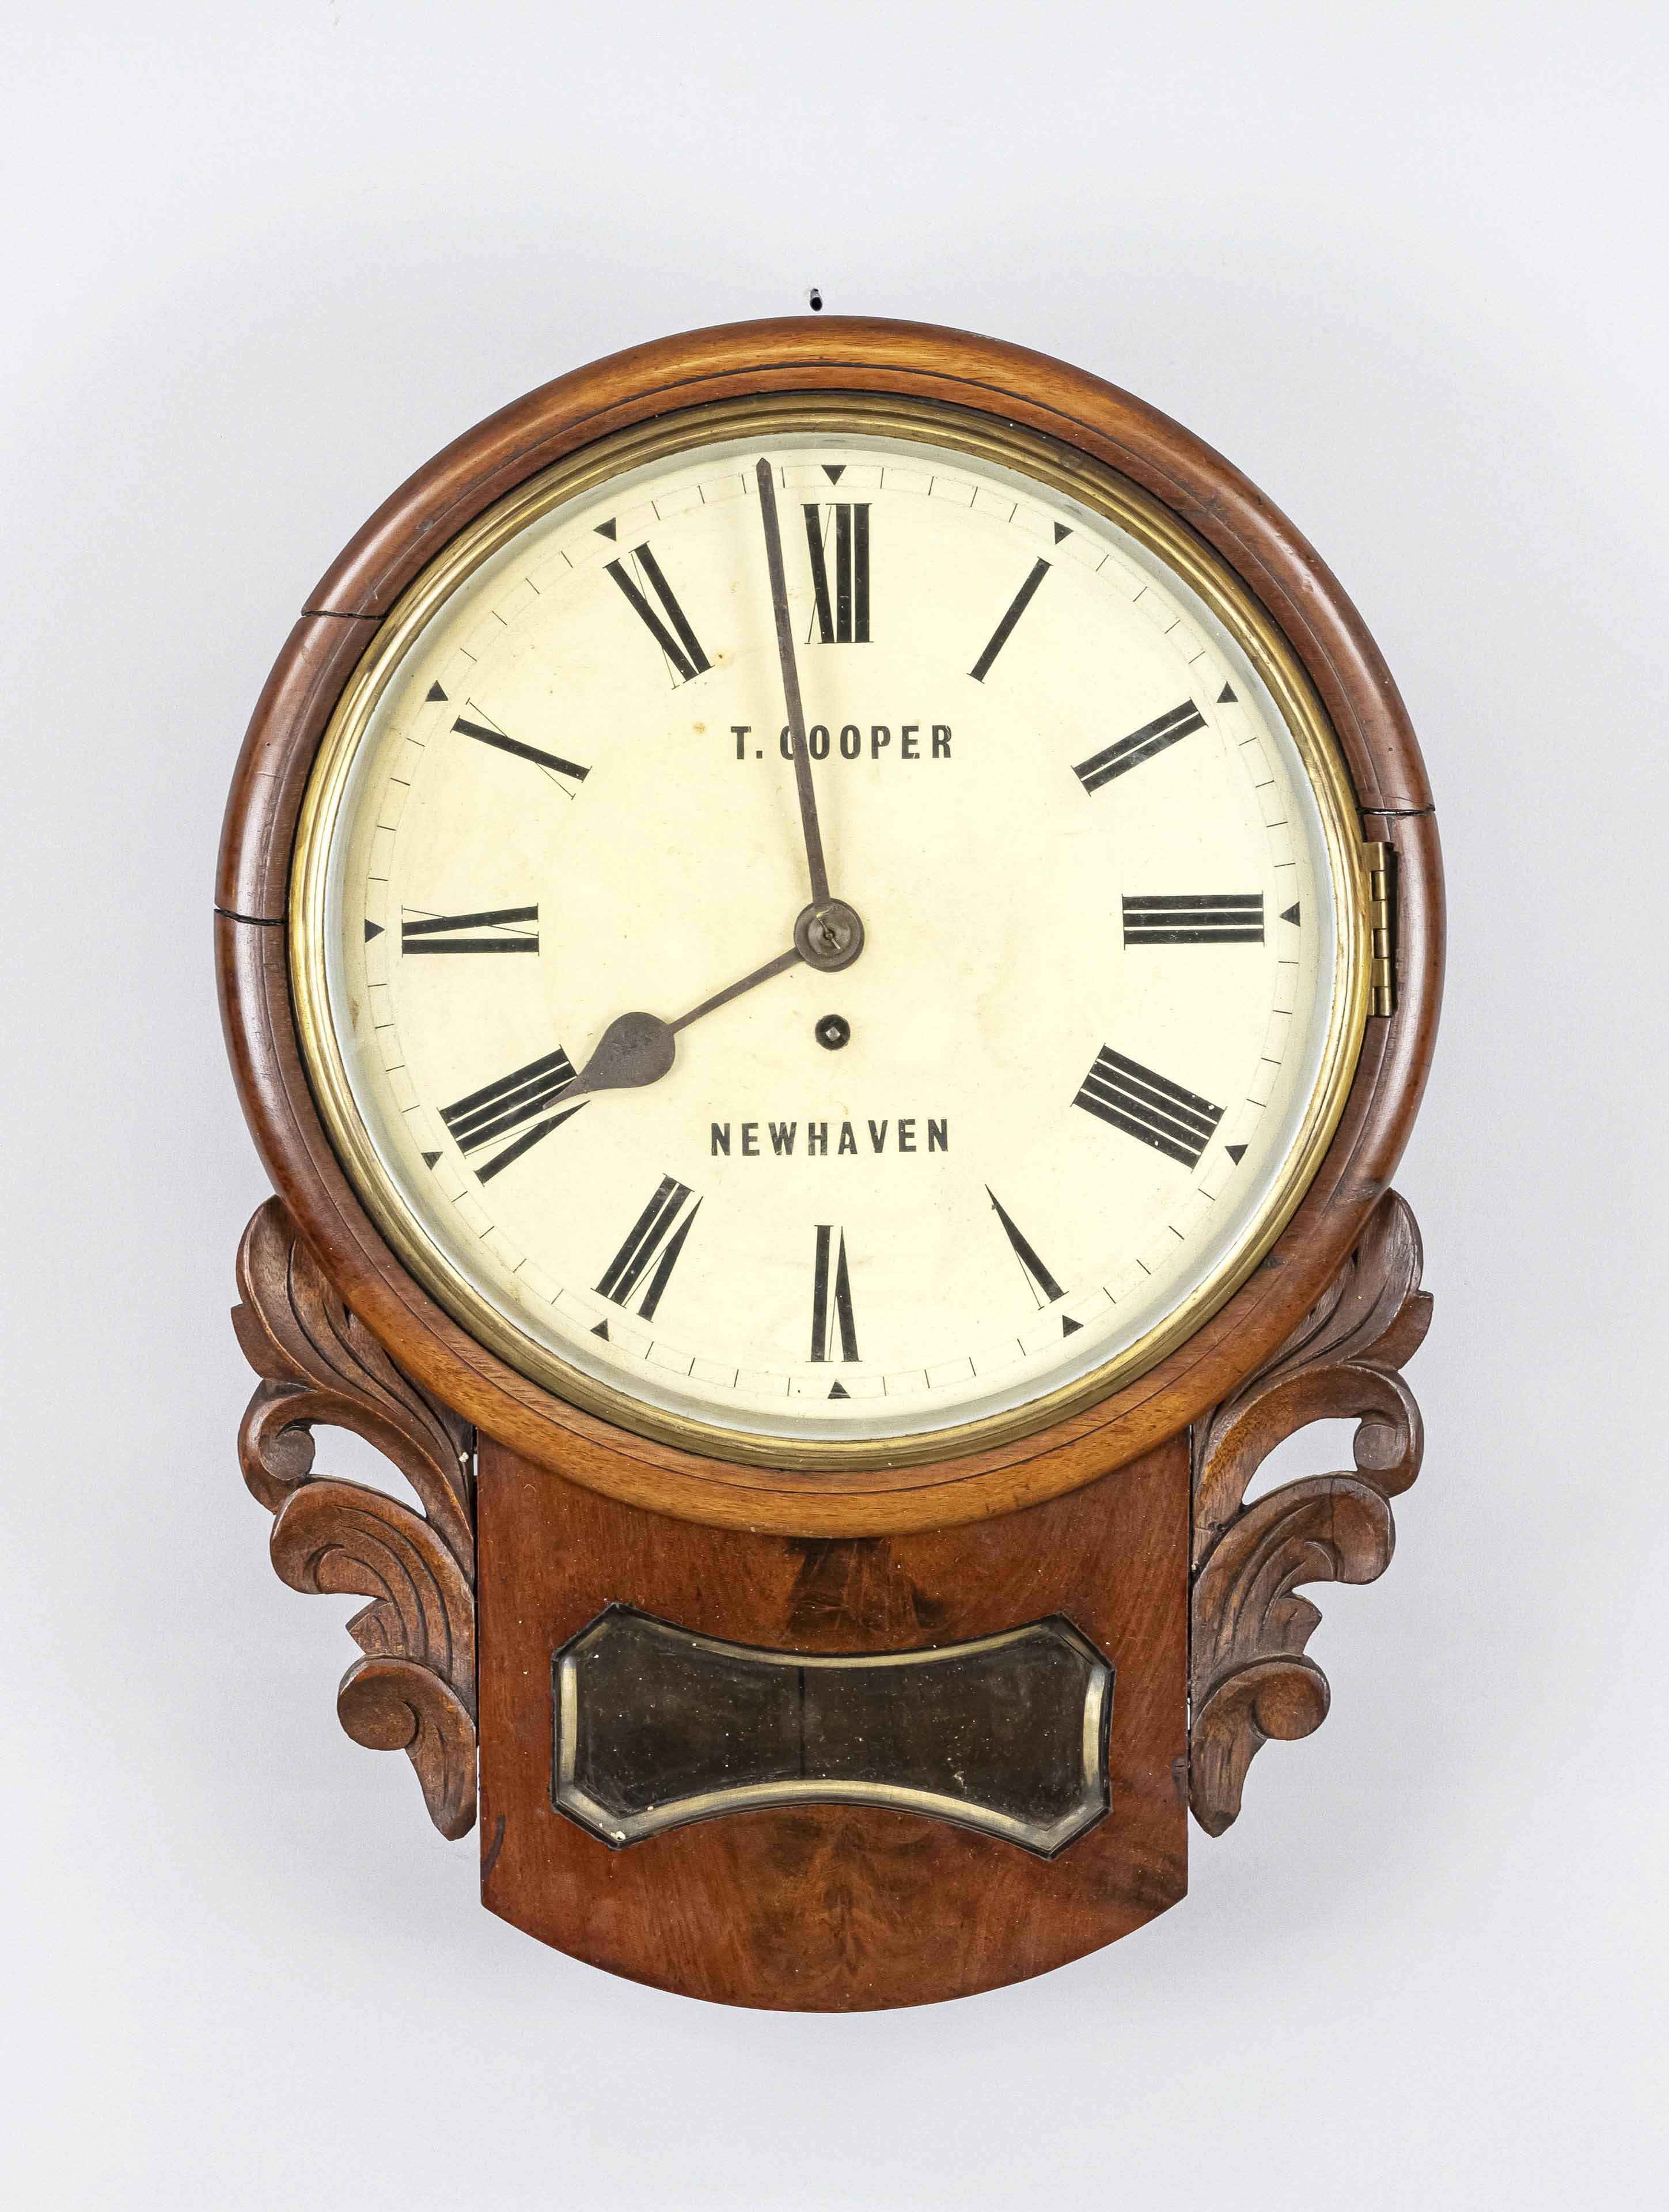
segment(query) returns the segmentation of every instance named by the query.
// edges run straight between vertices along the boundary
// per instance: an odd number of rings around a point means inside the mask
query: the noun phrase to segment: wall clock
[[[1420,757],[1390,676],[1341,590],[1298,535],[1231,466],[1168,419],[1096,379],[1011,345],[913,325],[817,319],[708,330],[639,348],[556,380],[468,433],[391,497],[331,568],[279,655],[235,772],[215,900],[225,1023],[243,1103],[275,1188],[240,1253],[240,1339],[259,1375],[241,1453],[287,1582],[366,1595],[338,1711],[358,1741],[407,1752],[443,1833],[480,1828],[483,1901],[518,1927],[600,1966],[684,1993],[752,2005],[839,2009],[932,2001],[1032,1975],[1127,1933],[1184,1893],[1187,1811],[1220,1833],[1263,1741],[1308,1733],[1327,1705],[1302,1583],[1377,1575],[1421,1442],[1401,1368],[1426,1326],[1417,1233],[1388,1182],[1418,1102],[1436,1020],[1441,935],[1436,830]],[[1272,1444],[1312,1420],[1356,1417],[1355,1466],[1247,1498]],[[313,1426],[334,1422],[367,1437],[409,1480],[420,1506],[314,1470]]]

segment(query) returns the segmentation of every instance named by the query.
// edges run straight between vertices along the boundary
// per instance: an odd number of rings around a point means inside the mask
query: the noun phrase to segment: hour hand
[[[616,1018],[609,1025],[576,1079],[563,1095],[565,1101],[587,1092],[643,1087],[661,1079],[675,1064],[677,1032],[732,1000],[798,963],[803,957],[798,945],[671,1022],[645,1012],[632,1012]]]
[[[616,1018],[608,1026],[581,1072],[564,1096],[566,1100],[582,1093],[640,1087],[658,1080],[671,1068],[676,1051],[673,1030],[665,1021],[648,1012],[633,1012]]]

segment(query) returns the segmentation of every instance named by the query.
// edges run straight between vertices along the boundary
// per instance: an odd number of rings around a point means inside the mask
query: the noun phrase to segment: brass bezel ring
[[[1174,515],[1112,469],[1083,453],[989,415],[933,400],[820,390],[706,403],[665,414],[586,446],[504,495],[449,543],[408,586],[355,667],[331,716],[303,797],[294,851],[288,926],[289,965],[298,1039],[318,1106],[338,1161],[395,1254],[463,1328],[531,1381],[616,1426],[707,1458],[808,1472],[907,1467],[958,1457],[1037,1432],[1096,1403],[1156,1364],[1220,1310],[1259,1266],[1297,1209],[1335,1133],[1356,1072],[1369,1012],[1369,895],[1356,793],[1327,714],[1282,632],[1223,560]],[[382,695],[410,646],[446,599],[515,535],[557,505],[628,469],[718,440],[787,431],[884,435],[947,446],[1031,476],[1112,520],[1168,565],[1223,623],[1271,696],[1297,748],[1320,811],[1338,931],[1333,986],[1321,1063],[1297,1139],[1249,1233],[1221,1266],[1146,1334],[1093,1371],[1023,1406],[912,1436],[803,1441],[671,1414],[583,1373],[524,1332],[458,1273],[416,1220],[382,1164],[355,1103],[328,1007],[325,921],[329,854],[357,749]]]

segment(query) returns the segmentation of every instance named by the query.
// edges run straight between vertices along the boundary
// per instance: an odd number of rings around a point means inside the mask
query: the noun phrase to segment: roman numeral
[[[674,682],[688,682],[712,665],[646,543],[634,549],[632,556],[658,605],[658,611],[622,562],[617,558],[607,563],[607,571],[656,641],[674,673]]]
[[[816,620],[822,643],[870,642],[870,504],[834,503],[827,507],[806,502],[803,509],[816,603]],[[833,546],[833,588],[827,556],[828,526],[822,518],[832,515]]]
[[[1125,945],[1261,943],[1265,940],[1263,895],[1201,894],[1122,898]]]
[[[589,769],[508,736],[482,714],[482,711],[470,702],[470,715],[457,718],[452,726],[455,732],[507,754],[534,763],[548,775],[576,783],[583,781],[589,775]]]
[[[480,1181],[486,1183],[590,1102],[584,1098],[565,1109],[552,1111],[574,1079],[574,1071],[565,1052],[560,1048],[478,1090],[441,1110],[441,1120],[466,1157],[509,1139],[476,1170]]]
[[[1075,770],[1087,793],[1091,794],[1108,782],[1145,762],[1179,740],[1205,726],[1205,720],[1190,700],[1186,702],[1076,766]]]
[[[1187,1166],[1196,1167],[1224,1110],[1105,1046],[1099,1053],[1073,1103]]]
[[[537,905],[450,915],[439,915],[403,908],[401,948],[406,955],[530,953],[537,954],[540,941],[537,927],[538,912]]]
[[[665,1176],[596,1287],[598,1292],[622,1308],[629,1308],[634,1294],[639,1294],[636,1311],[645,1322],[653,1317],[701,1202],[698,1198],[683,1211],[693,1194],[689,1188],[669,1175]]]
[[[1036,562],[970,672],[974,680],[983,681],[1049,570],[1051,563],[1040,558]]]
[[[837,1358],[844,1363],[859,1359],[843,1231],[835,1247],[836,1231],[832,1225],[819,1224],[816,1229],[810,1361],[823,1364]],[[834,1349],[837,1336],[840,1347],[838,1356]],[[833,1261],[832,1301],[831,1297],[831,1257]]]
[[[987,1194],[1039,1308],[1065,1296],[1064,1292],[1014,1220],[987,1186]]]

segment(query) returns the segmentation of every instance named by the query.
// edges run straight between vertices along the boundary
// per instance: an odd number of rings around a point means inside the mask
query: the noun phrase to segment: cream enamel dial
[[[376,639],[328,733],[304,808],[291,932],[300,1027],[321,1105],[350,1174],[404,1258],[467,1328],[561,1395],[701,1450],[770,1459],[921,1456],[1042,1419],[1148,1365],[1228,1296],[1292,1211],[1334,1121],[1360,1046],[1363,965],[1356,831],[1327,728],[1266,625],[1203,550],[1127,489],[964,418],[821,401],[741,421],[713,412],[573,462],[517,494],[435,562]],[[756,470],[767,463],[827,884],[862,930],[817,936]]]

